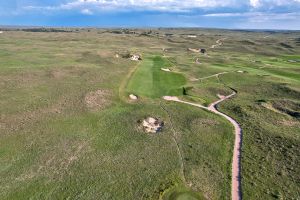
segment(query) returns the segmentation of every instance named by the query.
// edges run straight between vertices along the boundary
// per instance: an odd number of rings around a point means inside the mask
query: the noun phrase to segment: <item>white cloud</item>
[[[91,10],[113,10],[117,9],[118,10],[122,9],[129,10],[152,10],[173,12],[176,11],[187,11],[193,9],[205,8],[228,7],[234,7],[240,4],[238,0],[178,0],[73,0],[63,4],[55,6],[40,7],[30,6],[26,6],[27,9],[45,9],[49,10],[53,9],[60,10],[66,9],[64,10],[77,9],[88,8]]]
[[[250,20],[257,21],[265,21],[273,19],[274,20],[283,20],[296,19],[300,17],[300,13],[290,12],[292,13],[273,13],[255,12],[245,12],[243,13],[215,13],[203,15],[203,16],[208,17],[246,17]]]
[[[117,10],[117,11],[148,10],[152,11],[175,12],[186,12],[197,9],[210,10],[219,9],[225,8],[238,10],[240,8],[247,8],[250,10],[266,9],[275,8],[278,6],[284,7],[285,6],[287,7],[300,8],[300,0],[70,0],[65,3],[55,6],[37,7],[29,5],[25,9],[35,10],[77,10],[82,11],[88,9],[91,13],[95,13],[98,11],[112,11]]]
[[[87,9],[83,9],[82,11],[81,9],[81,13],[87,15],[93,15],[93,12],[91,10]]]
[[[282,7],[287,6],[285,7],[292,6],[300,6],[300,0],[249,0],[249,3],[251,7],[256,8],[264,7],[267,8],[272,8],[280,6]]]
[[[259,7],[261,4],[260,5],[260,0],[250,0],[250,5],[255,8]]]

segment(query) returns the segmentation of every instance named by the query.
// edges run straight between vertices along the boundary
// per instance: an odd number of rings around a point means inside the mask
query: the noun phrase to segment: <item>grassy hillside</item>
[[[39,32],[7,30],[0,37],[0,199],[189,199],[231,199],[231,162],[234,136],[232,127],[225,119],[201,109],[162,100],[160,96],[169,95],[179,96],[186,100],[207,105],[218,99],[218,94],[227,95],[231,93],[230,87],[238,91],[235,97],[224,102],[219,106],[220,110],[237,120],[243,129],[242,164],[242,189],[244,199],[295,199],[299,198],[300,122],[300,90],[299,61],[300,57],[299,32],[263,32],[193,29],[153,29],[151,33],[147,30],[136,29],[128,32],[124,30],[84,29],[76,30],[71,29],[66,32]],[[140,127],[139,121],[149,116],[156,117],[164,121],[163,131],[158,134],[147,134]],[[123,52],[142,54],[143,60],[137,63],[119,55]],[[207,48],[207,54],[191,53],[188,48]],[[141,96],[138,101],[132,103],[127,96],[131,93]],[[210,48],[220,39],[224,39],[221,46]],[[170,68],[172,72],[165,72],[160,68]],[[205,77],[224,72],[228,72],[219,76]],[[183,86],[188,92],[183,96]],[[186,35],[197,35],[191,39]]]

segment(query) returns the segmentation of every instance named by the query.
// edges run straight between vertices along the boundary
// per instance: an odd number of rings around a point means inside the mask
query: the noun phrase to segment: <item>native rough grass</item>
[[[207,105],[218,98],[217,94],[225,95],[229,93],[228,86],[238,90],[236,97],[221,104],[219,109],[240,122],[244,132],[242,151],[242,189],[244,199],[296,199],[300,196],[299,189],[300,122],[298,118],[265,107],[264,103],[299,112],[298,107],[300,96],[299,58],[300,60],[299,32],[257,32],[193,29],[155,29],[150,33],[146,30],[134,30],[135,34],[118,34],[113,30],[91,29],[82,29],[74,32],[39,32],[5,31],[0,38],[0,199],[150,199],[167,198],[183,192],[183,196],[195,191],[198,198],[215,199],[230,199],[231,161],[234,135],[232,127],[223,119],[205,111],[174,103],[161,102],[160,95],[164,95],[165,89],[141,91],[142,97],[135,103],[128,101],[128,85],[135,90],[140,81],[148,80],[147,73],[143,74],[144,78],[134,78],[134,73],[128,74],[135,68],[139,70],[148,66],[149,58],[158,57],[158,73],[167,73],[159,70],[166,65],[184,77],[175,88],[181,88],[174,94],[182,95],[181,85],[187,89],[187,95],[180,97]],[[145,134],[137,128],[139,120],[152,115],[164,120],[165,126],[162,133],[157,135]],[[137,63],[123,58],[116,58],[115,53],[127,51],[142,54],[145,59],[138,68]],[[186,186],[183,182],[180,163],[173,137],[172,123],[183,157]],[[207,55],[188,52],[188,48],[207,48]],[[191,81],[192,78],[200,78],[227,71],[229,73],[200,81]],[[226,38],[222,45],[213,49],[209,48],[222,38]],[[89,100],[87,105],[86,97],[90,94],[98,96]],[[162,109],[161,104],[168,110],[169,115]],[[195,38],[187,38],[193,34],[198,36]],[[198,57],[201,64],[194,63]]]

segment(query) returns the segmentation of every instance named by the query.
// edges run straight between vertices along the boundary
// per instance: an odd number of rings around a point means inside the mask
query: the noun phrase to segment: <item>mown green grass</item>
[[[166,72],[161,70],[161,68],[171,68],[171,63],[159,56],[154,56],[152,57],[147,57],[138,67],[136,71],[133,75],[129,82],[126,90],[128,93],[132,93],[141,96],[149,97],[154,98],[158,98],[169,95],[174,96],[179,96],[183,94],[183,87],[186,83],[185,79],[183,75],[171,72]]]

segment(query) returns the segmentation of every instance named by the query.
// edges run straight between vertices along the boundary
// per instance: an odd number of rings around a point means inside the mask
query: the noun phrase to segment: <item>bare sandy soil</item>
[[[168,68],[161,68],[162,71],[170,72],[172,71]]]
[[[220,39],[216,41],[216,44],[212,45],[213,46],[209,47],[213,49],[224,44],[221,42],[227,38],[222,38],[224,39]]]
[[[220,75],[228,73],[229,72],[223,72],[215,74],[209,76],[200,78],[195,78],[191,80],[194,81],[202,80],[214,77],[218,77]]]

